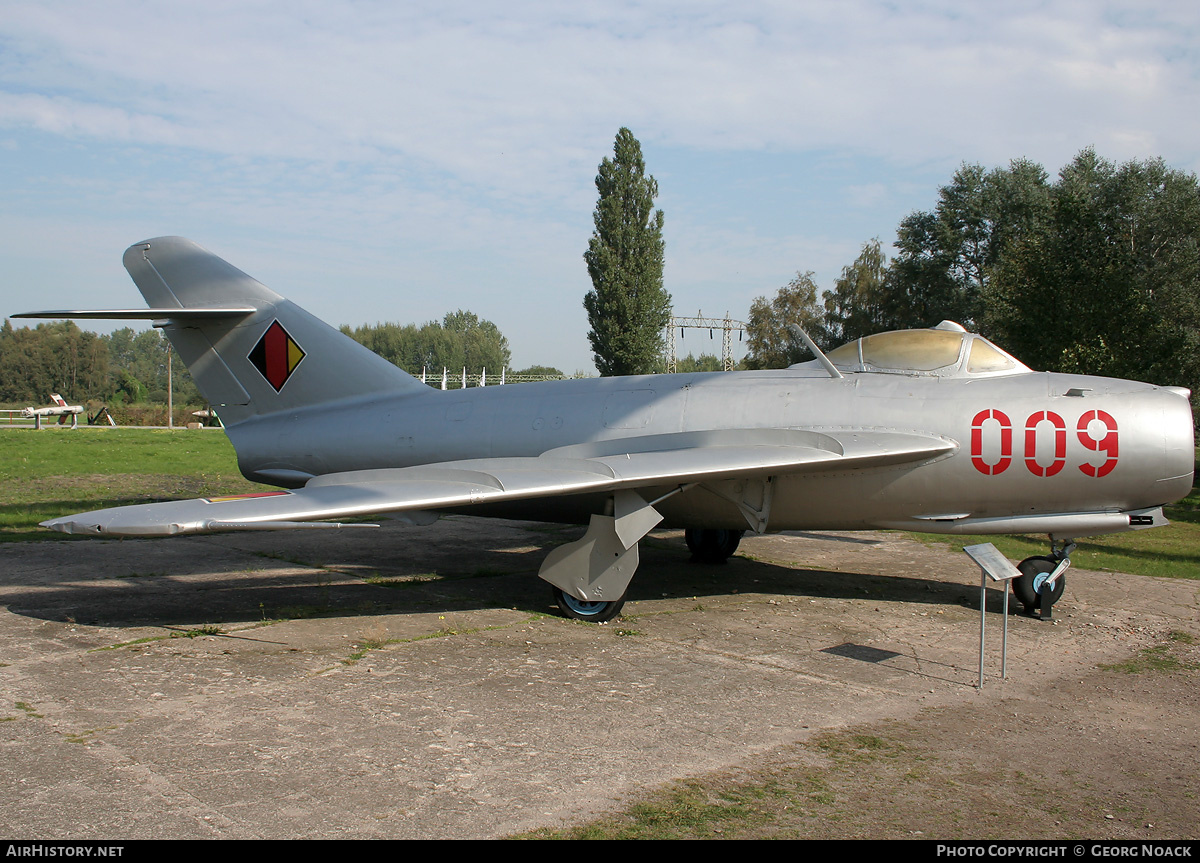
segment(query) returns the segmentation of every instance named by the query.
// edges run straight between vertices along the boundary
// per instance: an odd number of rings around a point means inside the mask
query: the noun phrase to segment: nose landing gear
[[[1066,540],[1059,546],[1052,540],[1051,556],[1031,556],[1019,563],[1017,567],[1022,576],[1012,579],[1012,591],[1014,596],[1024,607],[1027,614],[1038,614],[1044,620],[1051,619],[1053,604],[1059,600],[1065,591],[1065,571],[1070,565],[1069,555],[1077,546],[1072,540]]]

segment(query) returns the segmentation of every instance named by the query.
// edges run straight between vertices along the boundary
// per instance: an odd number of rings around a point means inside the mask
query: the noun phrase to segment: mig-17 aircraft
[[[150,308],[35,312],[21,317],[153,319],[187,364],[202,395],[219,411],[245,477],[278,489],[252,494],[112,508],[43,522],[57,531],[103,537],[145,537],[263,529],[344,527],[330,521],[390,512],[413,523],[430,523],[440,512],[587,524],[584,538],[552,550],[539,569],[566,616],[601,622],[618,614],[638,562],[638,542],[654,527],[684,528],[688,546],[699,559],[725,560],[744,534],[793,529],[894,529],[953,534],[1047,533],[1051,554],[1023,560],[1013,590],[1028,609],[1060,594],[1074,538],[1165,524],[1161,507],[1185,496],[1193,485],[1193,422],[1188,390],[1114,379],[1033,371],[989,341],[954,324],[867,336],[788,369],[585,379],[442,391],[427,386],[186,238],[165,237],[134,244],[123,261]]]

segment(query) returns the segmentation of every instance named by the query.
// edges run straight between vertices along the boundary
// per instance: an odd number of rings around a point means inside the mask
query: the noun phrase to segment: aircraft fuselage
[[[972,532],[1019,532],[1003,518],[1077,512],[1114,513],[1158,506],[1185,496],[1191,488],[1193,461],[1192,417],[1188,400],[1179,390],[1108,378],[1031,372],[971,379],[856,372],[837,380],[809,367],[784,370],[575,380],[376,397],[261,417],[227,428],[248,478],[284,485],[303,485],[304,476],[479,458],[536,456],[549,450],[589,442],[715,429],[801,429],[847,433],[884,430],[935,436],[953,444],[952,451],[920,463],[851,470],[813,470],[772,479],[769,491],[758,479],[731,480],[690,490],[658,505],[667,526],[747,528],[747,520],[734,501],[750,503],[770,495],[768,530],[897,527],[939,532],[970,524]],[[597,503],[586,496],[507,503],[499,508],[474,507],[480,514],[585,522]]]

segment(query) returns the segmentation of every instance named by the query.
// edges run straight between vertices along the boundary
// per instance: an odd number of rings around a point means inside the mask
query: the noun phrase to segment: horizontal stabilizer
[[[91,512],[47,521],[42,525],[64,533],[119,536],[158,536],[283,527],[314,520],[354,518],[378,513],[454,508],[484,503],[687,484],[753,475],[766,476],[923,460],[951,451],[955,445],[943,439],[915,434],[875,432],[829,434],[792,430],[753,429],[675,434],[616,440],[556,450],[540,457],[475,459],[404,468],[369,470],[321,475],[295,491],[137,505]],[[570,450],[590,451],[592,457],[568,457]]]
[[[345,400],[352,397],[377,394],[430,396],[432,389],[212,253],[181,237],[160,237],[131,245],[122,260],[149,308],[47,310],[14,315],[18,318],[34,318],[150,321],[160,328],[186,366],[203,397],[218,409],[227,429],[251,418]]]
[[[69,319],[123,320],[157,320],[164,319],[187,320],[215,320],[224,318],[237,319],[253,314],[258,310],[252,307],[225,307],[221,308],[169,308],[139,309],[87,310],[52,310],[13,314],[13,318]]]

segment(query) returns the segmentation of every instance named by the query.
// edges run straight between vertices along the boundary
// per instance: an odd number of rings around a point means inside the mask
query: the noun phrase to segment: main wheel
[[[693,560],[708,563],[723,563],[736,552],[744,531],[740,530],[714,529],[686,529],[685,539]]]
[[[564,616],[573,619],[598,623],[608,621],[618,615],[624,604],[625,598],[624,594],[616,601],[588,601],[578,599],[553,586],[552,591],[556,602]]]
[[[1014,597],[1024,605],[1026,612],[1032,613],[1040,609],[1041,605],[1040,587],[1058,565],[1058,561],[1051,557],[1038,556],[1025,559],[1017,566],[1022,575],[1012,580],[1012,590]],[[1065,576],[1061,575],[1056,581],[1051,595],[1053,602],[1058,602],[1065,590]]]

